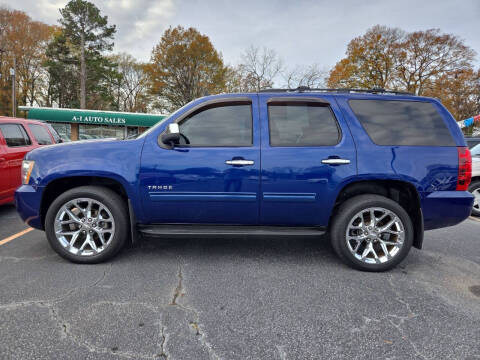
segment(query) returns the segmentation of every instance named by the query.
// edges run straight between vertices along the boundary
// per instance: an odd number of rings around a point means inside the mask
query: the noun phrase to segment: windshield
[[[477,145],[470,149],[471,155],[473,157],[480,157],[480,144],[477,144]]]

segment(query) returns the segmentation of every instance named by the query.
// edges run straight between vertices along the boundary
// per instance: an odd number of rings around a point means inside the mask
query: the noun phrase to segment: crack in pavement
[[[386,315],[389,322],[400,334],[402,338],[408,342],[412,347],[416,355],[423,359],[431,359],[425,355],[418,349],[416,344],[406,335],[404,330],[403,330],[402,326],[406,321],[410,320],[419,316],[419,315],[413,312],[409,303],[401,298],[401,296],[395,287],[393,283],[392,275],[388,279],[389,284],[391,285],[392,289],[396,296],[395,300],[406,306],[407,312],[407,316],[401,316],[394,314],[388,314]],[[397,319],[399,323],[396,323],[392,320]],[[388,317],[393,318],[389,319]]]
[[[407,335],[402,327],[405,322],[420,316],[412,311],[411,306],[407,301],[403,300],[400,294],[393,283],[393,275],[388,278],[388,281],[395,295],[395,300],[405,306],[407,311],[407,315],[387,314],[379,318],[373,318],[362,315],[363,324],[358,327],[355,327],[350,330],[351,333],[363,332],[369,330],[373,323],[381,324],[387,322],[397,330],[403,340],[408,342],[417,356],[423,359],[430,359],[420,351],[417,346]],[[341,347],[351,342],[351,339],[347,339],[339,344]]]
[[[103,271],[103,274],[90,285],[79,287],[75,287],[63,295],[53,299],[47,300],[36,300],[16,302],[0,305],[0,310],[5,310],[9,311],[28,306],[37,306],[43,308],[47,308],[52,319],[59,327],[62,339],[68,339],[78,346],[85,348],[92,353],[105,354],[114,354],[121,357],[131,359],[154,359],[157,357],[125,351],[119,351],[115,348],[109,349],[105,347],[98,347],[85,340],[80,339],[70,331],[71,325],[59,316],[59,311],[55,304],[64,300],[71,296],[76,292],[85,289],[91,288],[96,286],[103,281],[112,270],[113,264],[111,263],[109,267]],[[112,305],[117,305],[113,302],[98,302],[101,303],[108,303]]]
[[[169,306],[177,306],[185,311],[190,312],[194,315],[195,319],[196,320],[189,323],[190,327],[193,331],[201,345],[207,350],[210,359],[215,360],[219,360],[221,359],[215,352],[212,345],[208,342],[206,338],[206,334],[202,331],[200,321],[200,317],[198,312],[193,308],[184,305],[179,302],[180,298],[187,294],[183,283],[184,279],[181,262],[179,260],[178,271],[177,275],[178,277],[178,283],[174,291],[172,300]]]
[[[29,306],[35,306],[48,309],[49,316],[56,325],[60,334],[60,339],[68,341],[81,348],[87,349],[90,353],[114,355],[126,359],[161,359],[165,360],[170,358],[167,348],[168,338],[167,327],[160,322],[160,352],[155,354],[145,354],[120,350],[116,347],[110,348],[96,345],[76,334],[72,330],[74,327],[67,321],[60,316],[60,312],[57,304],[67,299],[79,291],[95,287],[102,283],[111,272],[113,267],[113,263],[110,264],[97,279],[88,285],[75,287],[60,296],[50,299],[22,301],[5,304],[0,304],[0,310],[10,311]],[[197,310],[179,302],[186,293],[184,285],[184,272],[181,264],[179,264],[177,275],[178,282],[173,292],[172,300],[169,304],[158,306],[140,302],[130,302],[99,301],[89,306],[96,306],[100,305],[123,306],[140,305],[157,314],[162,310],[168,310],[168,307],[174,306],[186,312],[193,314],[194,320],[189,322],[187,326],[194,334],[198,342],[206,351],[210,359],[215,360],[219,360],[222,358],[216,354],[212,344],[208,342],[207,337],[200,323],[200,316]]]
[[[165,348],[167,337],[165,333],[165,326],[164,328],[162,325],[160,334],[162,339],[160,345],[161,352],[159,353],[157,357],[163,359],[168,359],[168,355]]]
[[[179,263],[178,272],[178,279],[179,279],[177,287],[175,288],[172,300],[170,304],[171,305],[180,305],[178,304],[177,304],[177,300],[179,297],[184,295],[183,291],[183,287],[182,283],[183,281],[182,268],[180,264]]]
[[[37,306],[43,308],[47,308],[51,319],[58,327],[61,339],[70,341],[79,347],[87,349],[89,352],[99,354],[113,354],[123,358],[132,359],[154,359],[157,357],[144,354],[140,354],[128,351],[118,351],[118,349],[113,348],[99,347],[86,340],[81,339],[69,330],[72,328],[69,322],[65,321],[59,314],[58,308],[54,304],[54,302],[42,301],[31,301],[19,303],[16,305],[25,306]],[[1,308],[9,310],[15,309],[18,307],[7,306],[0,307]]]
[[[28,306],[38,304],[52,304],[60,302],[71,296],[76,292],[82,290],[97,286],[101,282],[102,282],[111,271],[114,264],[110,264],[108,271],[104,270],[103,274],[96,280],[92,284],[84,286],[76,287],[69,290],[64,294],[56,298],[51,299],[37,300],[30,300],[10,303],[8,304],[0,304],[0,309],[13,310],[19,307]]]

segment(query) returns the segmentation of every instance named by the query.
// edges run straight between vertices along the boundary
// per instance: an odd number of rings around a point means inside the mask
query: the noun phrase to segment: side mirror
[[[179,144],[180,138],[180,134],[179,127],[177,123],[172,123],[170,124],[169,124],[165,132],[161,137],[161,139],[162,143],[166,145],[171,148],[172,148],[177,144]]]
[[[172,123],[170,124],[169,124],[166,130],[166,133],[169,134],[178,134],[180,133],[179,126],[177,123]]]

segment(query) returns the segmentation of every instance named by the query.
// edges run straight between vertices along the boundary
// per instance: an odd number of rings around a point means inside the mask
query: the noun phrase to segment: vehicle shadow
[[[129,261],[129,257],[146,256],[188,258],[193,258],[202,260],[228,258],[234,257],[251,259],[268,258],[277,260],[298,262],[299,258],[303,261],[310,259],[314,261],[320,259],[329,263],[340,263],[330,244],[329,239],[325,236],[283,236],[279,237],[271,236],[236,236],[234,237],[211,237],[179,238],[157,237],[144,237],[135,247],[124,250],[117,258],[121,261]]]
[[[14,212],[15,210],[15,205],[12,203],[7,203],[9,204],[0,205],[0,216],[3,216],[5,214],[11,214],[13,210]]]

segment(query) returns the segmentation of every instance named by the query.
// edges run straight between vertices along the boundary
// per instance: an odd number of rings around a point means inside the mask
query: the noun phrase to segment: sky
[[[238,64],[244,51],[250,46],[267,47],[275,50],[288,68],[317,64],[324,69],[330,68],[344,56],[348,42],[355,37],[363,34],[369,28],[377,24],[400,28],[407,31],[424,30],[437,27],[443,32],[456,34],[477,52],[476,64],[480,67],[480,0],[395,0],[328,0],[295,0],[291,1],[257,0],[202,0],[90,0],[101,9],[103,15],[107,15],[111,24],[116,24],[115,51],[129,53],[143,61],[148,61],[153,47],[158,43],[164,30],[170,26],[194,27],[209,37],[217,50],[221,52],[226,63],[233,65]],[[13,9],[23,10],[33,18],[54,25],[60,16],[58,9],[67,4],[66,0],[0,0],[0,4]]]

